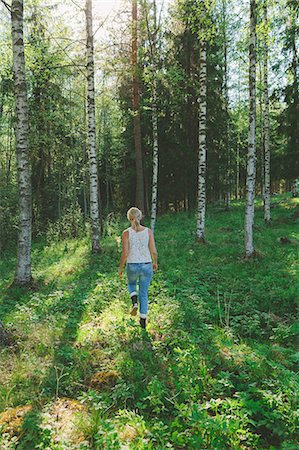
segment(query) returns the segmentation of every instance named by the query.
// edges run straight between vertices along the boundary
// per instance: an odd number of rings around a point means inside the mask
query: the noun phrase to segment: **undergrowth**
[[[119,279],[117,274],[121,231],[127,224],[111,215],[103,227],[102,252],[98,255],[91,255],[89,239],[84,238],[53,242],[54,234],[50,243],[38,242],[33,245],[33,273],[37,288],[31,291],[9,287],[14,275],[15,256],[7,253],[0,262],[0,318],[15,337],[15,345],[0,349],[0,409],[1,449],[211,449],[298,449],[298,398],[299,384],[297,374],[299,356],[297,351],[298,325],[295,319],[297,290],[296,282],[298,251],[298,200],[280,195],[273,200],[271,227],[264,224],[261,200],[257,200],[254,236],[258,256],[249,262],[243,258],[244,222],[244,203],[234,201],[230,212],[224,212],[220,206],[208,206],[206,226],[207,245],[200,245],[195,242],[195,213],[168,214],[158,218],[155,236],[159,255],[159,269],[155,274],[149,291],[150,309],[148,332],[144,334],[136,320],[128,315],[130,304],[125,278]],[[281,244],[280,237],[289,237],[290,243]]]

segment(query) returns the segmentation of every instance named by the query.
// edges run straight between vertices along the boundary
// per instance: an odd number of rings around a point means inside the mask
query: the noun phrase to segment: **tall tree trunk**
[[[140,121],[139,102],[138,70],[137,59],[137,0],[132,0],[132,98],[133,120],[133,128],[135,148],[136,170],[136,206],[143,211],[145,206],[144,199],[144,179],[142,159],[141,125]]]
[[[256,169],[256,4],[255,0],[250,0],[250,33],[249,56],[249,121],[248,144],[247,176],[246,183],[246,202],[245,225],[245,254],[247,258],[254,256],[253,232],[254,214],[255,183]]]
[[[225,209],[229,210],[231,206],[230,202],[231,200],[231,183],[230,179],[231,165],[231,158],[229,132],[229,106],[228,83],[228,75],[227,52],[227,21],[226,4],[226,0],[222,0],[222,5],[223,39],[223,43],[224,65],[224,96],[225,100],[226,120],[226,138],[225,143],[226,147],[227,157],[225,172]]]
[[[92,250],[94,252],[100,252],[100,229],[99,220],[98,175],[97,164],[96,141],[95,105],[94,71],[93,35],[92,28],[92,0],[86,0],[86,7],[85,14],[86,12],[87,51],[87,96],[88,118],[88,141],[89,155],[90,177],[90,208],[91,228]]]
[[[153,168],[152,191],[151,214],[151,229],[154,234],[157,212],[157,200],[158,178],[158,128],[157,105],[157,88],[156,71],[155,64],[153,64],[153,89],[152,96],[153,94],[152,107],[152,118],[153,140]]]
[[[264,172],[265,176],[264,181],[264,219],[267,224],[269,224],[271,219],[270,210],[270,144],[270,128],[269,107],[268,84],[268,29],[267,6],[267,0],[264,0],[263,10],[264,14],[264,19],[266,31],[265,37],[264,50]]]
[[[85,131],[83,135],[82,150],[83,174],[82,173],[83,180],[83,191],[84,223],[84,228],[85,226],[85,221],[86,221],[89,214],[88,213],[88,194],[87,189],[88,191],[87,169],[87,153],[86,136]],[[83,121],[84,131],[86,128],[86,95],[86,86],[84,86],[83,105]]]
[[[261,161],[260,166],[260,188],[261,194],[264,200],[265,177],[264,155],[265,155],[264,151],[265,137],[265,132],[264,128],[265,124],[264,122],[263,93],[262,93],[264,89],[263,86],[263,73],[261,65],[261,60],[259,63],[259,76],[261,88],[260,91],[261,91],[259,97],[259,115],[260,119],[259,123],[260,133],[260,140],[259,144],[260,150],[260,157]]]
[[[158,139],[158,124],[157,101],[157,85],[156,62],[157,27],[156,2],[157,1],[153,0],[153,26],[154,30],[152,34],[150,31],[149,20],[147,16],[148,36],[150,44],[150,51],[152,70],[152,121],[153,143],[153,157],[152,162],[153,166],[152,183],[151,215],[151,229],[154,234],[157,212],[157,201],[158,179],[158,156],[159,152]]]
[[[18,250],[17,265],[15,279],[15,283],[23,285],[29,284],[32,280],[31,267],[31,250],[32,228],[32,195],[29,152],[28,141],[28,113],[27,92],[25,70],[25,62],[23,32],[23,0],[12,0],[11,10],[12,30],[13,56],[13,65],[15,89],[16,131],[16,145],[18,174],[19,196],[19,211],[20,217],[19,221]]]
[[[198,155],[198,202],[197,219],[196,238],[198,242],[205,243],[205,217],[206,195],[206,121],[207,99],[207,76],[206,53],[206,42],[202,41],[200,49],[200,63],[199,78],[200,82],[199,103],[199,125],[198,144],[199,148]]]

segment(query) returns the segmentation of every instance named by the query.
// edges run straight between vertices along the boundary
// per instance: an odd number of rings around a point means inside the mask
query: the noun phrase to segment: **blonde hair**
[[[136,230],[140,226],[140,222],[142,218],[142,212],[136,207],[131,207],[127,212],[127,217],[129,221],[132,219],[133,219],[133,229]]]

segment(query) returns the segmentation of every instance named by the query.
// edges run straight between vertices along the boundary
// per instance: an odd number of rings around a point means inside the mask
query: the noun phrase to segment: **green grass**
[[[299,384],[297,374],[299,355],[297,350],[298,326],[296,318],[298,242],[298,201],[286,195],[273,198],[272,223],[268,228],[263,222],[262,202],[258,198],[256,204],[254,241],[260,256],[250,261],[244,260],[244,203],[234,201],[230,212],[224,212],[220,205],[208,206],[206,226],[207,246],[195,243],[196,216],[192,213],[167,214],[158,219],[155,236],[159,255],[159,271],[155,273],[149,292],[150,306],[148,333],[143,333],[136,319],[128,315],[130,304],[125,278],[119,279],[117,274],[119,255],[118,240],[126,223],[111,219],[106,223],[101,256],[91,255],[87,238],[51,244],[35,243],[33,249],[33,274],[38,288],[32,291],[8,287],[14,276],[15,258],[9,254],[0,261],[0,317],[16,338],[16,346],[0,349],[0,409],[1,449],[222,449],[298,449],[298,398]],[[288,244],[280,244],[279,239],[284,235],[293,240]]]

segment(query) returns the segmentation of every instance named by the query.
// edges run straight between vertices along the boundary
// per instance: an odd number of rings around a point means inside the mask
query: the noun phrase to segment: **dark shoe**
[[[144,318],[140,318],[140,324],[141,328],[146,329],[146,319]]]
[[[136,316],[138,309],[138,300],[137,295],[133,295],[131,298],[132,302],[132,308],[130,313],[132,316]]]

